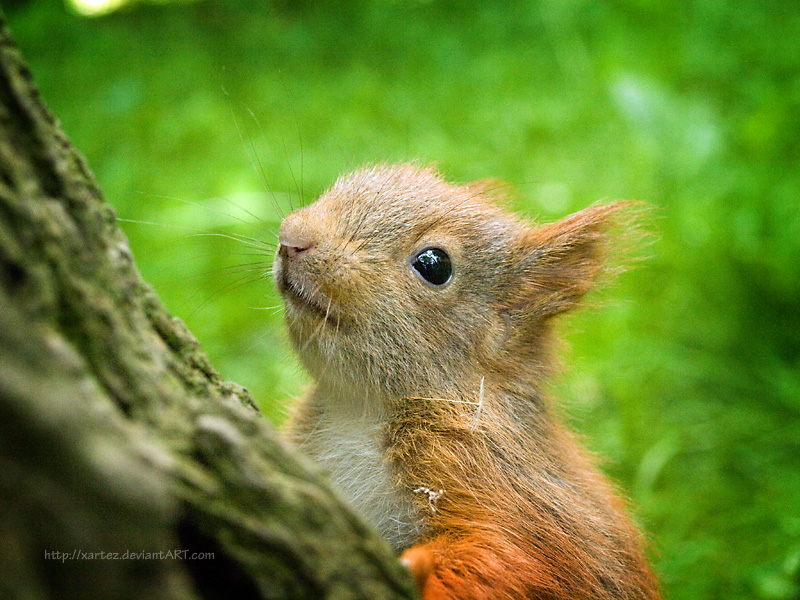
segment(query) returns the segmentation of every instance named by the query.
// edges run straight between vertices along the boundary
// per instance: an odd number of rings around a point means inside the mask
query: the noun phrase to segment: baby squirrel
[[[523,223],[497,206],[490,182],[451,186],[430,169],[402,165],[370,167],[340,178],[319,200],[288,215],[281,224],[273,274],[286,305],[285,315],[293,345],[315,382],[311,390],[294,408],[285,427],[286,437],[326,468],[352,504],[394,547],[414,574],[424,600],[515,599],[659,598],[657,586],[642,552],[640,536],[627,517],[624,505],[573,437],[554,415],[543,384],[554,370],[552,318],[576,305],[602,270],[606,232],[628,205],[613,203],[593,206],[555,223],[539,227]]]

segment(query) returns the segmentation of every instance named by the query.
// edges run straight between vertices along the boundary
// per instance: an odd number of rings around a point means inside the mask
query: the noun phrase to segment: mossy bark
[[[412,598],[414,586],[388,547],[342,503],[315,467],[285,447],[242,387],[222,381],[183,322],[170,316],[137,271],[126,240],[83,158],[74,150],[44,105],[0,15],[0,598]]]

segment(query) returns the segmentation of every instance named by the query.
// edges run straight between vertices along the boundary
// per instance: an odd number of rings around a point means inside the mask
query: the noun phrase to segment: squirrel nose
[[[299,244],[296,244],[281,242],[279,251],[285,256],[289,258],[294,258],[309,250],[315,246],[317,242],[311,242]]]
[[[279,233],[279,242],[280,246],[279,251],[283,256],[290,258],[295,258],[304,253],[310,250],[317,245],[316,240],[305,232],[296,227],[292,227],[289,223],[284,222],[281,227]]]

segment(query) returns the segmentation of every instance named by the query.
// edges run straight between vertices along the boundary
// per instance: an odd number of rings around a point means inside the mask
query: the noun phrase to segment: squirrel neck
[[[312,390],[311,395],[318,407],[331,416],[340,416],[344,418],[352,419],[354,423],[377,423],[385,421],[392,405],[392,398],[388,395],[364,385],[351,385],[347,382],[331,378],[323,378],[318,380]]]
[[[541,381],[531,381],[527,378],[509,381],[508,374],[487,371],[485,376],[465,376],[461,381],[433,386],[427,383],[403,392],[390,391],[366,385],[355,385],[351,382],[329,377],[318,380],[309,395],[316,408],[329,419],[357,424],[376,431],[387,425],[400,413],[406,412],[409,407],[421,406],[438,407],[437,412],[443,411],[468,424],[505,422],[505,426],[522,430],[547,428],[552,418],[543,392]]]

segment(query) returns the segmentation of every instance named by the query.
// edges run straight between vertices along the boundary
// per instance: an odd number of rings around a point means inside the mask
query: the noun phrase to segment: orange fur
[[[405,478],[416,480],[438,473],[437,483],[446,491],[427,520],[431,534],[402,555],[419,582],[425,600],[453,599],[570,598],[656,598],[657,590],[641,551],[639,535],[627,520],[622,505],[567,432],[553,423],[538,436],[526,434],[507,422],[499,425],[497,414],[490,414],[480,428],[474,429],[459,411],[417,401],[400,412],[393,424],[391,443],[392,458],[406,463],[399,468]],[[438,424],[435,431],[430,431],[429,422]]]

